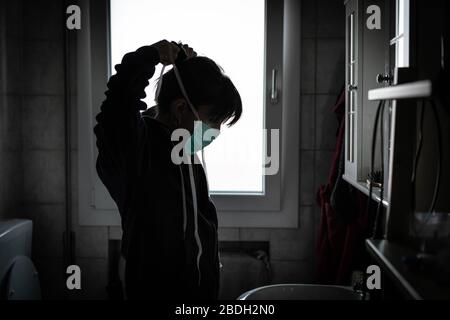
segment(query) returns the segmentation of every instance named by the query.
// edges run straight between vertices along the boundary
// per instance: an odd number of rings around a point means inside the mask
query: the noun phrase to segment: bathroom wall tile
[[[5,77],[4,92],[11,94],[22,94],[23,90],[23,82],[24,78],[23,69],[23,47],[22,40],[18,37],[6,37],[4,43],[5,67],[3,72]]]
[[[1,45],[1,40],[6,37],[6,31],[5,33],[6,25],[5,21],[6,17],[6,9],[7,1],[3,0],[0,0],[0,47]]]
[[[303,0],[301,6],[301,32],[303,38],[314,38],[316,35],[317,25],[316,27],[317,21],[317,1],[313,0]]]
[[[30,219],[33,221],[33,239],[32,256],[37,259],[44,258],[61,258],[63,255],[63,235],[65,228],[65,209],[63,204],[34,204],[32,205],[23,205],[20,210],[16,215],[16,217]]]
[[[76,150],[72,150],[71,153],[71,197],[72,223],[75,227],[79,225],[79,208],[78,204],[79,198],[78,200],[79,195],[78,170],[78,151]]]
[[[66,285],[66,275],[64,266],[62,258],[37,258],[39,259],[34,259],[34,263],[39,275],[39,281],[40,281],[42,300],[61,300],[65,299],[68,292]]]
[[[312,231],[307,228],[301,228],[299,229],[273,229],[271,233],[270,246],[270,253],[271,259],[280,260],[294,260],[309,259],[311,255],[310,249],[312,245],[313,237]]]
[[[108,230],[108,239],[111,240],[121,240],[122,238],[122,228],[120,227],[109,227]]]
[[[80,266],[82,278],[81,286],[81,290],[73,290],[69,295],[69,299],[92,300],[104,300],[108,298],[107,294],[106,287],[108,283],[108,263],[107,259],[78,258],[76,263]]]
[[[311,260],[299,261],[273,260],[271,261],[272,273],[272,284],[293,283],[299,283],[308,284],[314,282],[314,277],[312,265],[310,261]]]
[[[78,151],[73,151],[72,149],[71,154],[71,189],[72,195],[71,199],[73,204],[78,204],[78,190],[79,186],[78,181]]]
[[[4,153],[0,151],[0,219],[6,219],[8,211],[12,209],[11,208],[8,197],[7,196],[8,184],[6,180],[5,182],[5,173],[6,173],[4,161],[5,163],[5,160]],[[1,135],[0,138],[1,140]]]
[[[8,174],[8,188],[10,193],[9,197],[15,201],[13,202],[17,205],[22,202],[23,180],[22,153],[19,151],[14,151],[6,154],[6,158],[10,157],[10,161],[6,167]]]
[[[220,286],[219,299],[231,300],[235,299],[245,292],[254,288],[266,285],[268,285],[270,281],[270,273],[263,262],[245,253],[229,252],[221,252],[221,262],[223,266],[220,273]]]
[[[301,95],[301,113],[300,136],[300,141],[301,143],[300,148],[303,150],[310,150],[314,149],[315,137],[315,125],[316,127],[315,118],[316,109],[315,102],[315,95]]]
[[[314,220],[314,225],[313,232],[314,236],[313,237],[311,259],[311,265],[314,271],[317,267],[318,245],[318,236],[319,236],[317,219],[316,218],[317,212],[315,207],[311,207],[312,217],[313,215],[312,219]]]
[[[239,231],[239,240],[242,241],[269,241],[270,239],[270,235],[271,229],[269,228],[240,228]]]
[[[317,39],[317,56],[316,93],[321,94],[338,94],[344,85],[345,77],[345,41],[343,37],[342,39]]]
[[[22,177],[20,168],[18,166],[21,160],[21,156],[20,152],[12,151],[0,151],[0,219],[6,219],[14,217],[17,212],[17,206],[21,200],[22,182]]]
[[[237,228],[220,228],[219,226],[218,235],[219,241],[238,241],[239,239],[239,229]]]
[[[7,105],[7,95],[3,93],[0,93],[0,125],[3,127],[5,124],[2,122],[5,117]],[[5,130],[0,130],[0,153],[3,149],[4,135]]]
[[[7,199],[5,193],[6,188],[6,184],[0,181],[0,219],[7,219],[7,212],[12,209],[10,209],[8,204],[6,202]],[[0,154],[0,178],[1,180],[3,176],[2,161],[1,152]]]
[[[312,261],[314,266],[316,266],[317,262],[317,255],[318,249],[317,251],[318,242],[318,238],[320,234],[321,213],[320,207],[316,205],[315,206],[311,208],[314,222],[314,242],[312,256]]]
[[[300,231],[306,232],[308,237],[310,236],[314,236],[314,228],[315,224],[314,215],[314,211],[313,206],[301,206],[300,209],[301,220],[300,221]]]
[[[317,5],[320,10],[318,10],[317,35],[318,38],[323,37],[345,37],[345,10],[344,1],[340,0],[320,0],[316,1]]]
[[[0,104],[0,129],[2,138],[0,142],[0,146],[3,150],[8,151],[22,151],[22,134],[21,130],[22,126],[22,101],[21,97],[14,95],[9,95],[1,97],[3,103]]]
[[[0,192],[3,200],[0,206],[0,215],[4,218],[14,218],[18,213],[18,206],[22,200],[23,180],[23,173],[21,164],[22,160],[22,155],[20,151],[4,151],[0,153],[1,162],[0,160],[0,182],[1,188]]]
[[[64,25],[66,14],[63,5],[63,1],[47,0],[41,0],[37,1],[27,1],[23,11],[24,25],[24,39],[45,40],[62,40],[63,33],[65,24]]]
[[[23,145],[24,149],[60,149],[64,149],[65,140],[64,133],[64,96],[33,96],[25,96],[23,102]]]
[[[23,20],[22,13],[24,5],[22,0],[18,0],[10,1],[12,0],[2,1],[1,15],[3,16],[4,22],[4,27],[5,35],[9,37],[21,37],[23,30]]]
[[[3,66],[0,70],[0,106],[4,103],[2,99],[6,93],[6,75],[7,75],[6,71],[4,67]],[[3,63],[3,62],[6,58],[6,52],[5,46],[6,48],[5,42],[1,36],[0,35],[0,62]],[[1,18],[1,13],[0,16]],[[1,31],[0,34],[1,35]]]
[[[320,228],[321,220],[321,208],[317,205],[315,206],[314,207],[314,212],[315,210],[314,216],[316,229],[316,234],[318,234],[317,232]]]
[[[301,151],[300,158],[300,205],[312,205],[315,201],[314,178],[314,155],[315,155],[314,151]]]
[[[76,246],[76,256],[79,258],[107,258],[108,254],[108,227],[90,226],[83,226],[76,228],[75,232]]]
[[[79,210],[78,201],[74,201],[76,202],[72,202],[71,207],[72,225],[74,226],[78,226],[79,224]]]
[[[302,51],[301,54],[301,67],[300,71],[301,81],[301,94],[311,94],[315,92],[316,72],[316,39],[303,39],[301,46]]]
[[[77,93],[78,79],[77,74],[78,76],[78,58],[77,54],[75,54],[77,51],[77,40],[76,31],[71,31],[68,36],[69,46],[69,51],[68,55],[70,68],[70,73],[69,77],[70,81],[70,94],[74,97]]]
[[[25,203],[62,203],[64,200],[65,183],[64,178],[64,152],[47,150],[43,151],[39,150],[30,151],[26,149],[23,153],[24,161],[24,191],[23,198]]]
[[[24,82],[24,92],[27,94],[43,94],[50,95],[54,94],[58,95],[64,93],[64,77],[62,45],[59,41],[30,41],[24,41],[24,71],[27,75]],[[41,58],[36,59],[37,56]]]
[[[311,260],[312,264],[315,258],[316,244],[316,239],[317,235],[316,230],[316,226],[315,222],[316,222],[315,216],[316,212],[314,206],[302,206],[300,209],[300,229],[307,233],[311,240],[309,248],[304,252],[304,256],[306,260]]]
[[[71,137],[70,135],[71,143],[71,149],[74,150],[78,150],[78,113],[77,96],[75,95],[71,95],[70,100],[71,121],[71,125],[70,123],[71,129]]]
[[[337,134],[338,126],[338,122],[335,114],[332,109],[336,101],[337,95],[317,95],[316,100],[316,149],[325,150],[334,150],[336,143]]]
[[[4,31],[6,27],[5,28],[6,3],[8,1],[2,0],[0,0],[0,46],[1,44],[1,40],[6,37],[5,31]]]

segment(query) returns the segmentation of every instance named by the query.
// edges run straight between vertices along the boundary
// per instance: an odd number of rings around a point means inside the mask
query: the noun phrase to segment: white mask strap
[[[199,116],[197,112],[193,106],[189,98],[182,82],[181,77],[177,68],[176,65],[173,65],[174,70],[176,77],[178,83],[181,91],[183,95],[187,102],[188,102],[189,106],[197,119],[200,120]]]
[[[164,72],[166,66],[164,65],[163,64],[161,71],[158,83],[155,94],[155,103],[157,103],[157,102],[161,88],[163,80],[163,76]]]

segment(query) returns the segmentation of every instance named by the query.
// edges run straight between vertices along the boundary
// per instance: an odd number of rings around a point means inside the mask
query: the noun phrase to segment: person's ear
[[[176,122],[177,127],[182,121],[183,117],[184,117],[187,110],[187,104],[185,100],[183,99],[177,99],[172,103],[171,110]]]
[[[183,99],[177,99],[174,103],[174,110],[177,115],[184,116],[184,115],[187,110],[187,104],[185,100]]]

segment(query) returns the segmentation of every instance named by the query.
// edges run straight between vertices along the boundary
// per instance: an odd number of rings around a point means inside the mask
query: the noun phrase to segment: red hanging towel
[[[317,282],[325,284],[350,284],[351,273],[354,269],[359,267],[366,258],[364,247],[364,241],[368,233],[368,222],[365,208],[366,198],[342,179],[345,159],[344,139],[345,133],[345,90],[343,90],[332,109],[337,116],[339,123],[339,128],[337,134],[337,139],[327,183],[318,188],[316,201],[321,208],[321,219],[318,236],[317,247]]]

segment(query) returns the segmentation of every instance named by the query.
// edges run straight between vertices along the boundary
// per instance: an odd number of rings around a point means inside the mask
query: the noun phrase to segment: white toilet
[[[33,225],[31,220],[13,219],[11,220],[0,220],[0,300],[36,300],[41,299],[41,293],[38,274],[36,268],[31,260],[32,234],[32,227]]]

